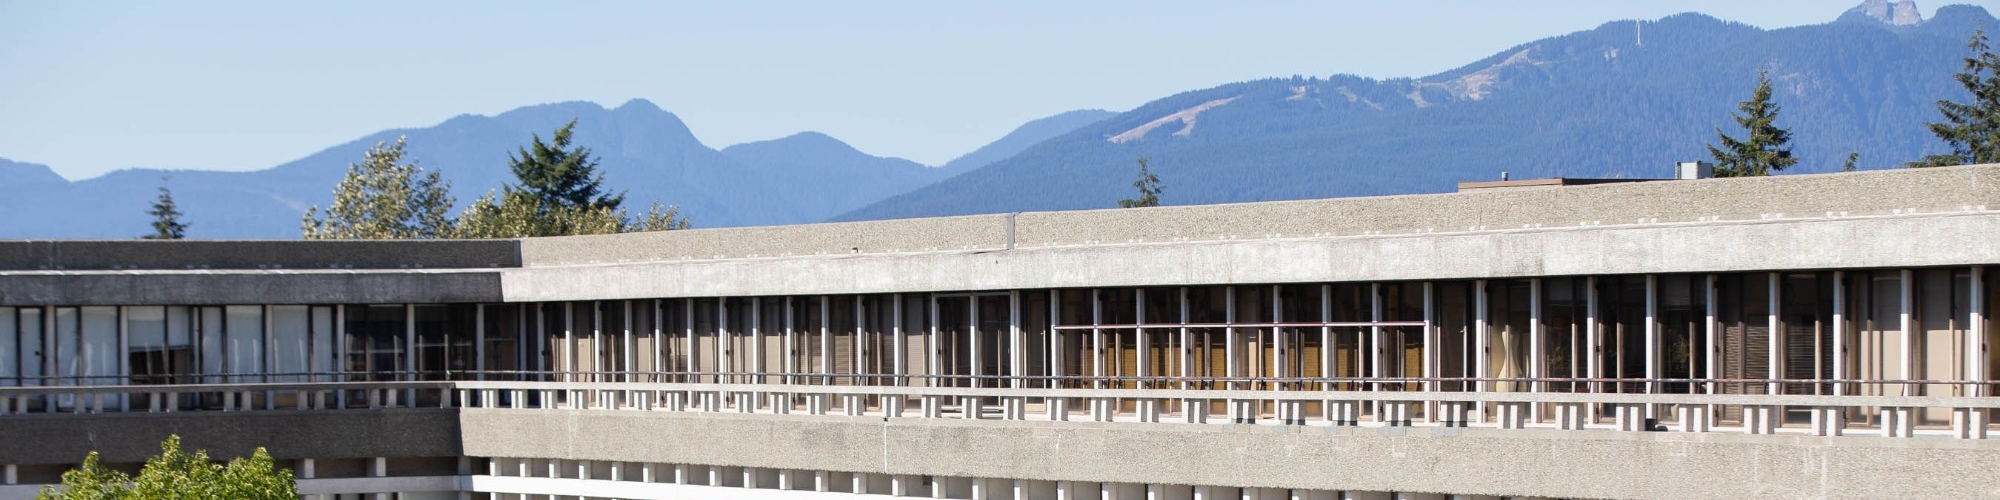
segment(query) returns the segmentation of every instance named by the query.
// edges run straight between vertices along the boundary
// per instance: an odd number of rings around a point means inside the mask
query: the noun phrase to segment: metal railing
[[[0,381],[45,385],[0,386],[0,418],[19,415],[202,411],[321,411],[403,408],[471,408],[521,410],[670,411],[1056,421],[1227,423],[1337,426],[1543,428],[1573,430],[1780,433],[1817,435],[1872,434],[1893,437],[1932,435],[1984,440],[2000,402],[1996,382],[1961,380],[1581,379],[1577,378],[1351,378],[1005,376],[723,372],[591,372],[488,371],[484,372],[188,375],[196,380],[233,377],[308,380],[387,377],[403,380],[374,380],[82,385],[88,382],[121,382],[127,378],[37,378]],[[1677,392],[1610,392],[1627,387]],[[1824,394],[1786,394],[1791,387]],[[1776,390],[1778,394],[1743,393]]]

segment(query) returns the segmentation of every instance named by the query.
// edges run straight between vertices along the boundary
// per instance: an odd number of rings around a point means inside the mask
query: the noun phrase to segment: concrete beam
[[[947,419],[892,419],[652,412],[515,411],[468,409],[462,414],[466,453],[473,456],[542,457],[968,477],[1149,484],[1200,484],[1239,487],[1585,498],[1815,497],[1974,497],[2000,490],[2000,478],[1987,473],[2000,467],[2000,441],[1770,435],[1597,432],[1444,428],[1347,428],[1283,426],[1050,422]],[[640,442],[616,437],[649,436]]]
[[[850,256],[827,256],[533,267],[502,270],[502,283],[507,301],[585,300],[642,297],[689,297],[874,293],[1086,287],[1468,279],[1548,276],[1973,265],[2000,262],[2000,212],[1975,212],[1738,222],[1523,229],[1459,233],[1130,244],[1029,249]]]

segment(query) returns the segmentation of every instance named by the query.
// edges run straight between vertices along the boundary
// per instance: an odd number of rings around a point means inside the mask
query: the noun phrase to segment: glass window
[[[19,385],[19,359],[22,353],[18,339],[18,319],[15,308],[0,308],[0,386],[12,386]]]
[[[83,378],[80,382],[86,385],[99,385],[116,384],[120,373],[120,365],[118,307],[85,307],[80,309],[82,334],[82,343],[79,355],[81,363],[79,370]]]
[[[263,306],[227,306],[225,332],[227,339],[226,354],[229,358],[228,372],[239,376],[234,379],[239,382],[251,382],[260,381],[264,373],[265,349],[263,314]]]
[[[271,306],[271,318],[273,349],[276,353],[275,364],[270,372],[280,375],[273,380],[285,381],[305,381],[304,373],[311,371],[308,361],[313,354],[311,312],[307,306]]]
[[[310,309],[312,346],[308,373],[327,373],[339,371],[336,362],[336,342],[337,334],[334,327],[335,311],[334,307],[318,306]],[[311,381],[334,381],[330,378],[315,378]]]
[[[23,378],[22,385],[45,385],[46,380],[40,378],[46,375],[44,362],[45,356],[44,313],[42,308],[18,308],[16,312],[17,337],[20,344],[19,372]]]
[[[56,385],[72,385],[77,382],[76,377],[82,375],[82,362],[78,357],[81,339],[79,311],[73,307],[55,308],[54,356],[49,357],[53,360],[52,372],[61,378],[55,380]]]
[[[219,375],[226,373],[225,342],[223,335],[223,309],[219,307],[201,307],[196,314],[196,328],[200,353],[199,360],[202,374],[213,375],[207,378],[207,383],[220,383],[226,381]]]

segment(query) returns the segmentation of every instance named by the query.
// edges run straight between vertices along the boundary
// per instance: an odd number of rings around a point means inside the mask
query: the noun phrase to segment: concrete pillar
[[[1446,500],[1447,494],[1422,493],[1400,492],[1396,493],[1395,500]]]
[[[1489,367],[1490,353],[1488,311],[1489,300],[1486,280],[1475,280],[1475,316],[1474,320],[1475,340],[1475,359],[1474,376],[1483,378],[1492,376]],[[1484,404],[1473,404],[1470,420],[1484,421]],[[1491,390],[1490,382],[1482,381],[1476,383],[1476,391],[1487,392]]]
[[[1645,373],[1647,378],[1657,380],[1663,376],[1663,362],[1662,353],[1665,349],[1660,333],[1659,320],[1658,275],[1645,275],[1645,304],[1644,309],[1646,317],[1644,330],[1645,340]],[[1643,413],[1646,419],[1659,419],[1659,404],[1646,404],[1643,408]],[[1662,392],[1663,388],[1659,382],[1651,381],[1646,384],[1646,393],[1655,394]]]
[[[684,485],[689,484],[690,480],[688,466],[684,464],[674,464],[672,470],[671,482],[675,484]]]
[[[646,463],[641,465],[641,482],[648,483],[653,483],[658,482],[657,469],[656,464],[652,463]]]
[[[1986,295],[1983,266],[1971,266],[1968,295],[1969,307],[1964,366],[1965,380],[1982,381],[1986,379],[1988,369],[1986,359],[1988,346],[1986,344]],[[1963,396],[1986,396],[1981,384],[1973,384],[1964,392]]]
[[[369,460],[368,477],[386,477],[386,457],[374,457]],[[371,496],[376,500],[389,500],[394,497],[394,493],[376,493]]]

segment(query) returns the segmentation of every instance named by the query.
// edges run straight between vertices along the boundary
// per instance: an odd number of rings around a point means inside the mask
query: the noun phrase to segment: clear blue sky
[[[1265,77],[1350,73],[1373,77],[1422,76],[1453,68],[1514,45],[1622,19],[1651,19],[1691,10],[1767,28],[1828,22],[1860,0],[1689,0],[1130,2],[1064,1],[677,2],[333,1],[72,2],[0,0],[0,157],[49,165],[73,180],[129,167],[241,170],[267,168],[382,129],[430,126],[460,113],[493,114],[524,105],[581,99],[611,106],[641,97],[681,116],[705,144],[716,147],[813,130],[831,134],[869,153],[939,164],[990,141],[1029,119],[1082,107],[1124,110],[1176,92]],[[1919,3],[1927,19],[1941,3]]]

